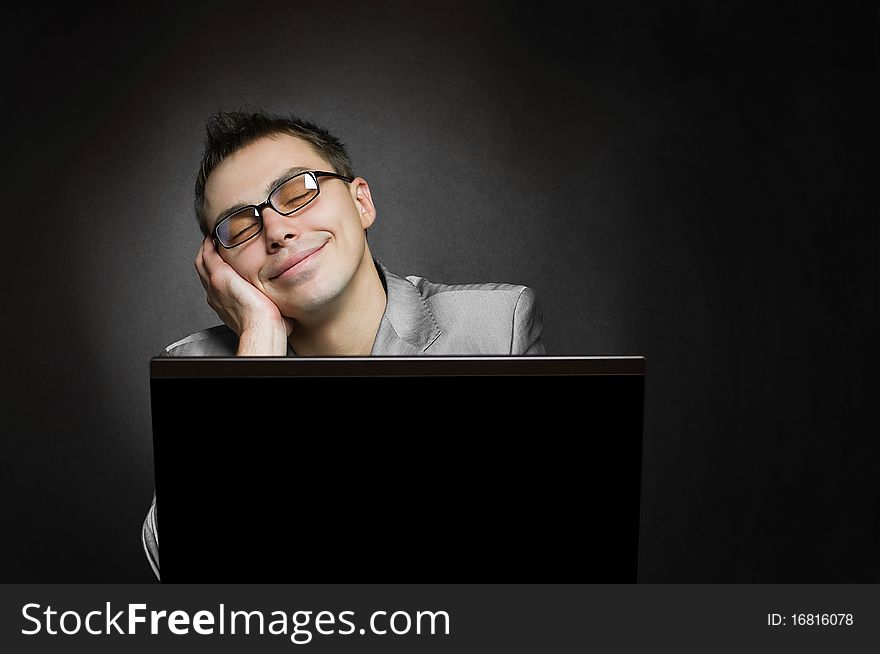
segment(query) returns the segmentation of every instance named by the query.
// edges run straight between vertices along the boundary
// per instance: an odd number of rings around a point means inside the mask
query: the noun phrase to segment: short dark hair
[[[203,154],[195,185],[195,212],[202,234],[208,236],[207,219],[205,212],[205,188],[207,179],[211,172],[227,157],[260,138],[282,134],[288,134],[305,141],[332,166],[334,172],[350,178],[354,177],[351,161],[344,143],[325,128],[290,114],[282,115],[269,113],[261,109],[218,111],[207,120]]]

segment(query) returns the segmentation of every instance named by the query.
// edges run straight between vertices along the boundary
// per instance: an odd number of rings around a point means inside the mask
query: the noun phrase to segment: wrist
[[[246,325],[239,336],[239,343],[236,356],[284,356],[287,352],[287,330],[283,320]]]

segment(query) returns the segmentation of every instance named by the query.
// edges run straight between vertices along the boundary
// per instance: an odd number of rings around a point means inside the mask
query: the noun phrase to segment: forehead
[[[330,164],[319,155],[308,142],[290,135],[281,134],[257,140],[240,149],[223,160],[208,176],[205,187],[205,210],[209,227],[213,225],[219,214],[229,207],[241,204],[259,204],[265,200],[266,187],[282,173],[291,167],[300,166],[318,170],[331,170]]]

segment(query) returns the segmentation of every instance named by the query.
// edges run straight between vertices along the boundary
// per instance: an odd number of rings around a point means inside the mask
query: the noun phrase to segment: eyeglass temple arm
[[[336,177],[344,180],[350,183],[354,180],[351,178],[335,173],[316,171],[312,173],[316,177]]]

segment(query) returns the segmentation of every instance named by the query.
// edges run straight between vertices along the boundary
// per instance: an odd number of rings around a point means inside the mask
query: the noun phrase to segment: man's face
[[[263,231],[250,241],[231,249],[218,247],[221,257],[242,276],[271,299],[285,316],[299,318],[321,309],[340,296],[362,265],[373,266],[364,231],[376,218],[366,181],[359,177],[351,184],[337,178],[319,177],[320,194],[304,208],[288,216],[283,216],[269,207],[263,209]],[[236,205],[260,204],[267,199],[267,187],[295,166],[309,170],[333,172],[331,165],[316,153],[307,142],[289,135],[283,134],[257,140],[224,159],[208,176],[205,191],[205,209],[209,231]],[[312,254],[290,269],[291,258],[313,250]]]

